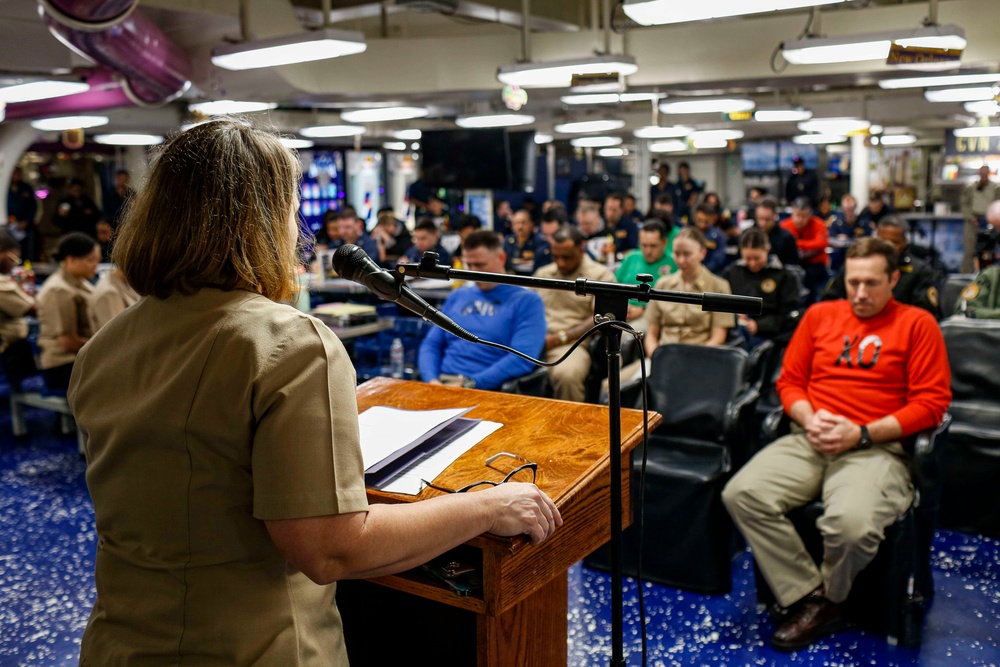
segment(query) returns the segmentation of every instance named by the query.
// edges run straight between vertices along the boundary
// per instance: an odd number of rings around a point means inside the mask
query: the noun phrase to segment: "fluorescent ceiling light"
[[[693,139],[692,142],[693,147],[697,149],[719,149],[728,147],[728,141],[723,139],[707,138],[705,139]]]
[[[626,0],[623,9],[629,18],[642,25],[659,25],[727,17],[840,3],[846,0],[702,0],[680,3],[675,0]]]
[[[601,157],[621,157],[626,155],[626,150],[622,148],[601,148],[597,151],[597,155]]]
[[[9,86],[0,89],[0,102],[9,103],[16,103],[61,97],[90,91],[89,83],[83,82],[48,80],[43,80]]]
[[[678,152],[682,152],[687,150],[688,146],[686,142],[681,140],[671,140],[659,142],[650,143],[648,147],[651,153]]]
[[[269,110],[278,107],[277,103],[265,102],[236,101],[232,100],[217,100],[207,102],[192,104],[188,107],[191,112],[207,115],[218,115],[248,113]]]
[[[878,135],[884,133],[884,127],[879,124],[871,124],[868,129],[869,134],[874,135]]]
[[[654,93],[595,93],[593,94],[578,94],[562,96],[560,99],[565,104],[572,105],[595,104],[616,104],[620,102],[653,101],[664,97],[664,94]]]
[[[813,112],[807,109],[797,108],[795,109],[771,109],[757,110],[754,114],[754,119],[759,122],[795,122],[808,120],[812,118]]]
[[[599,120],[572,122],[555,125],[555,131],[561,133],[573,133],[606,132],[621,129],[625,124],[624,120],[616,119],[603,119]]]
[[[1000,126],[974,126],[972,127],[957,129],[953,131],[954,136],[959,137],[985,137],[1000,136]]]
[[[363,33],[353,32],[325,28],[317,30],[268,39],[256,40],[218,47],[212,50],[211,59],[216,66],[230,70],[243,70],[315,61],[360,53],[366,50]]]
[[[392,132],[392,136],[397,139],[405,141],[415,141],[421,139],[423,133],[418,129],[406,129]]]
[[[798,123],[797,128],[803,132],[814,132],[818,133],[846,135],[852,132],[857,132],[868,130],[871,126],[870,121],[854,118],[820,118]]]
[[[817,64],[887,59],[892,42],[905,47],[936,48],[962,50],[966,44],[963,28],[953,25],[928,26],[910,30],[898,30],[864,34],[829,37],[808,37],[781,43],[782,55],[790,64]]]
[[[624,93],[620,94],[620,102],[654,101],[665,97],[665,95],[660,93],[643,93]]]
[[[546,133],[536,133],[534,137],[535,144],[546,144],[553,142],[553,135]]]
[[[392,121],[426,117],[429,113],[428,109],[424,107],[402,106],[360,109],[341,112],[341,118],[348,123],[358,123]]]
[[[131,146],[145,146],[161,144],[164,140],[164,137],[159,135],[136,133],[114,133],[110,134],[99,134],[94,136],[93,139],[97,144]]]
[[[991,116],[1000,113],[1000,103],[993,100],[985,100],[983,101],[968,102],[964,104],[964,109],[968,112],[973,113],[979,116]]]
[[[916,136],[909,134],[901,134],[897,135],[884,135],[879,138],[880,144],[888,146],[905,145],[913,145],[916,141]]]
[[[355,136],[364,134],[366,130],[363,126],[351,125],[330,125],[326,126],[315,126],[302,128],[299,133],[304,136],[312,138],[329,138]]]
[[[622,137],[600,136],[582,137],[572,139],[570,143],[575,147],[607,147],[620,145],[623,141]]]
[[[385,150],[398,151],[403,151],[407,149],[407,144],[403,141],[397,141],[395,142],[385,142],[381,145]]]
[[[697,131],[691,134],[689,138],[694,142],[703,141],[701,142],[720,141],[728,141],[743,138],[744,132],[740,130],[721,129],[719,130],[711,130]]]
[[[570,87],[574,75],[603,74],[629,75],[635,73],[638,69],[635,59],[630,56],[608,54],[584,58],[558,61],[521,63],[500,67],[497,77],[500,81],[508,85],[517,85],[524,88],[539,87]]]
[[[692,127],[677,125],[675,126],[647,126],[637,129],[633,133],[636,138],[650,139],[660,139],[686,137],[694,131]]]
[[[84,129],[102,126],[108,124],[109,118],[105,116],[99,116],[87,115],[85,116],[70,116],[41,119],[31,121],[31,126],[38,130],[47,131],[61,131],[75,129]]]
[[[292,149],[304,149],[314,147],[314,142],[310,140],[297,138],[284,137],[280,137],[279,140],[285,147]]]
[[[925,99],[929,102],[968,102],[988,100],[993,99],[994,95],[992,87],[969,87],[967,88],[951,88],[927,90],[924,94]]]
[[[535,121],[535,117],[527,114],[520,114],[509,113],[505,114],[492,114],[468,116],[460,116],[455,119],[455,123],[460,127],[469,129],[480,128],[489,128],[517,126],[530,124]]]
[[[832,144],[847,142],[847,137],[843,135],[820,133],[813,133],[811,134],[800,135],[792,137],[792,141],[797,144]]]
[[[723,113],[739,112],[752,110],[755,104],[752,100],[733,98],[697,99],[662,103],[658,106],[661,112],[669,114]]]
[[[879,87],[886,89],[892,89],[953,86],[980,84],[992,84],[1000,82],[1000,73],[992,73],[988,74],[967,74],[936,76],[926,76],[884,80],[878,82]]]

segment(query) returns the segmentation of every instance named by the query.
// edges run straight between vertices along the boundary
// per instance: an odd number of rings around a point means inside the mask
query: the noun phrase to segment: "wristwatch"
[[[464,389],[465,388],[473,389],[476,387],[476,383],[474,379],[470,377],[463,377],[462,385]]]
[[[562,330],[558,332],[558,339],[560,343],[561,344],[565,344],[568,340],[568,336],[565,330]]]
[[[861,434],[860,438],[855,447],[855,448],[859,450],[869,449],[875,444],[866,426],[864,425],[860,425]]]

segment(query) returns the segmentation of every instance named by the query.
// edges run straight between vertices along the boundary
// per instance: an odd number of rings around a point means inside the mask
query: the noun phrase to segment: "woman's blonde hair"
[[[679,238],[686,238],[691,240],[700,245],[703,249],[707,249],[707,240],[704,234],[698,228],[691,226],[687,226],[681,228],[675,237],[675,241]]]
[[[277,136],[238,120],[223,117],[198,125],[171,138],[155,162],[146,183],[128,209],[113,250],[113,260],[137,293],[165,298],[176,291],[189,295],[204,287],[254,290],[275,301],[288,301],[297,292],[297,244],[289,227],[301,172],[296,156],[281,144]]]

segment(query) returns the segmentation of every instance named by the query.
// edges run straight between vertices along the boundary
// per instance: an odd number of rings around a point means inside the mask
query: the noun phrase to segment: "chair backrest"
[[[952,375],[951,387],[954,402],[973,401],[993,404],[1000,408],[1000,357],[995,353],[1000,347],[1000,320],[979,320],[957,316],[944,319],[941,324]]]
[[[749,356],[744,350],[725,346],[714,347],[682,344],[672,344],[658,347],[653,355],[648,387],[650,408],[663,415],[663,423],[660,429],[672,436],[687,437],[723,443],[730,424],[729,407],[731,402],[747,388]]]
[[[956,305],[964,288],[976,279],[974,274],[954,274],[947,277],[942,287],[940,298],[940,306],[944,317],[950,316],[954,313]]]

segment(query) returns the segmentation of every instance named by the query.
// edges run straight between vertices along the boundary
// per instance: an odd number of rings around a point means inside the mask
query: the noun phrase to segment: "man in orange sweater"
[[[794,423],[792,433],[765,447],[738,472],[723,491],[723,501],[750,546],[756,560],[779,604],[791,611],[770,640],[774,648],[790,651],[808,646],[818,638],[843,627],[842,608],[856,575],[874,558],[886,528],[911,505],[913,493],[903,439],[939,423],[951,399],[949,366],[943,338],[934,317],[925,310],[893,301],[892,290],[899,277],[896,247],[879,238],[864,238],[851,245],[846,260],[847,299],[818,303],[809,308],[788,345],[777,387],[785,410]],[[821,497],[825,508],[818,525],[824,540],[824,559],[820,568],[814,563],[785,512]]]
[[[806,197],[798,197],[793,203],[791,216],[780,223],[781,227],[791,233],[795,240],[800,259],[800,263],[806,274],[804,286],[809,290],[809,303],[816,302],[821,291],[829,279],[827,249],[829,236],[826,224],[819,218],[813,215],[810,200]]]

